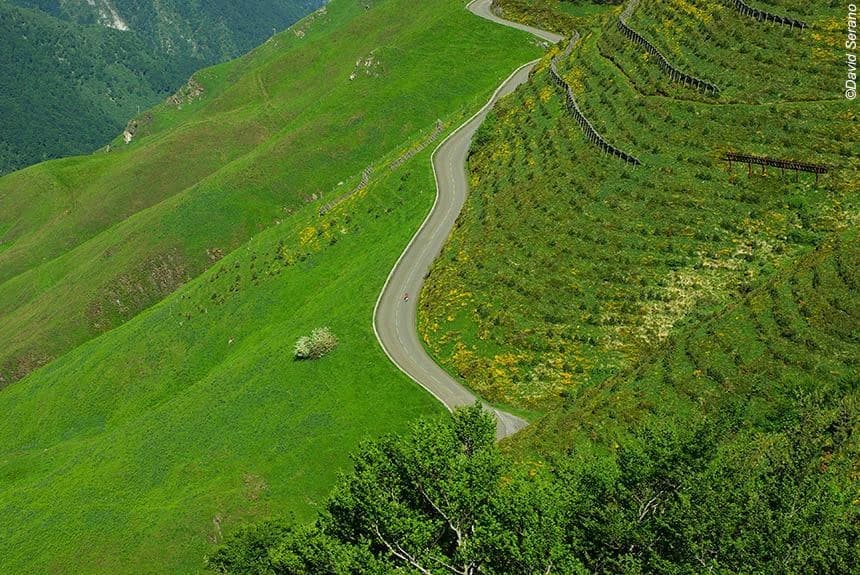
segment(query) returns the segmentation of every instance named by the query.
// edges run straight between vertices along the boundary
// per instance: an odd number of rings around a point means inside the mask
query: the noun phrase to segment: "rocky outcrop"
[[[179,108],[183,105],[190,103],[202,97],[204,90],[203,86],[192,76],[188,81],[179,91],[167,98],[167,103],[175,106]]]
[[[149,124],[153,121],[153,116],[151,112],[146,112],[141,118],[134,118],[129,121],[122,135],[123,139],[126,144],[129,144],[139,132],[140,128]],[[111,151],[109,146],[107,151]]]

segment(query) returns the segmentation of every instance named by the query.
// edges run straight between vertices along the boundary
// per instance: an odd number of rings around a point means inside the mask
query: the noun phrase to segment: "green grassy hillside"
[[[539,53],[530,37],[469,16],[458,0],[424,2],[380,1],[369,9],[348,0],[334,0],[326,12],[237,61],[198,73],[205,96],[183,107],[158,107],[130,145],[103,155],[50,162],[0,179],[4,240],[0,316],[9,345],[6,357],[53,361],[0,391],[0,525],[0,571],[19,573],[181,573],[199,570],[204,552],[244,520],[289,512],[307,518],[361,438],[401,429],[418,414],[442,414],[442,407],[389,364],[371,332],[372,307],[387,273],[434,200],[429,147],[395,170],[388,167],[432,132],[438,117],[451,129],[478,107],[513,68]],[[326,324],[342,341],[332,354],[317,362],[293,362],[291,349],[297,338]],[[376,167],[369,186],[320,217],[318,207],[352,189],[367,165]]]
[[[815,27],[802,35],[745,20],[721,4],[692,0],[652,2],[629,21],[685,71],[721,82],[719,99],[668,83],[655,63],[619,34],[614,21],[620,10],[577,21],[584,40],[558,65],[583,112],[606,139],[643,160],[635,170],[589,145],[548,76],[549,54],[528,83],[497,106],[475,138],[469,170],[473,193],[420,299],[420,327],[429,350],[485,397],[546,414],[502,445],[508,456],[503,462],[461,428],[451,435],[419,423],[411,438],[366,445],[354,456],[354,474],[342,478],[312,527],[295,530],[288,519],[252,526],[221,548],[213,563],[224,573],[253,573],[262,565],[276,572],[324,572],[410,569],[406,565],[480,565],[481,573],[857,573],[858,558],[860,462],[860,380],[860,236],[856,186],[858,133],[853,105],[839,99],[839,71],[828,62],[816,67],[812,57],[838,58],[832,23],[838,8],[807,4],[799,13]],[[728,167],[720,158],[729,150],[826,163],[831,171],[823,177]],[[500,0],[499,4],[530,22],[562,29],[575,20],[556,16],[562,4],[553,0]],[[800,7],[788,0],[775,8],[788,12]],[[688,38],[708,39],[694,47]]]
[[[325,200],[366,165],[457,107],[469,82],[496,80],[509,65],[535,53],[527,40],[510,32],[486,32],[495,26],[462,16],[458,2],[424,3],[405,20],[396,1],[379,2],[371,12],[356,3],[344,0],[313,16],[241,60],[200,72],[195,77],[205,90],[202,96],[181,107],[166,104],[142,116],[134,140],[127,146],[118,140],[110,153],[48,162],[0,179],[0,227],[3,244],[0,259],[0,330],[11,335],[0,354],[0,382],[14,381],[80,343],[122,323],[196,275],[257,232],[285,218],[308,203]],[[487,33],[517,42],[513,53],[488,50]],[[465,54],[481,62],[481,72],[450,64]],[[457,31],[440,37],[436,26]]]
[[[122,130],[131,116],[172,94],[196,69],[240,55],[321,5],[321,0],[260,1],[236,5],[222,2],[196,3],[118,1],[62,2],[55,0],[5,0],[0,3],[0,72],[5,80],[0,90],[0,175],[49,158],[88,153],[102,146]]]
[[[629,22],[642,34],[660,44],[683,70],[717,81],[723,91],[718,99],[672,83],[646,53],[620,35],[615,25],[618,11],[598,17],[560,68],[587,117],[609,142],[642,159],[643,166],[633,170],[590,145],[564,106],[544,63],[531,82],[497,109],[479,133],[470,163],[473,190],[459,224],[423,295],[420,325],[429,347],[444,364],[482,394],[500,402],[544,410],[558,403],[561,394],[591,387],[650,353],[682,326],[699,321],[819,245],[831,233],[858,225],[858,196],[853,181],[859,163],[856,111],[839,93],[838,33],[830,24],[840,16],[838,8],[821,7],[804,16],[816,26],[802,34],[756,23],[720,4],[669,0],[644,6]],[[782,175],[777,168],[748,177],[746,166],[729,168],[720,158],[728,150],[823,163],[832,168],[816,185],[815,175]],[[692,46],[693,30],[703,40]]]

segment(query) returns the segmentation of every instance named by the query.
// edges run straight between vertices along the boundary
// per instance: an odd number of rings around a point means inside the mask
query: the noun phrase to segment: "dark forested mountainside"
[[[323,0],[254,1],[239,4],[220,1],[204,3],[100,1],[74,3],[57,0],[0,0],[0,72],[4,80],[0,86],[0,175],[46,159],[89,152],[113,138],[139,109],[148,107],[176,90],[196,69],[241,54],[259,44],[276,29],[283,29],[322,4]]]
[[[84,26],[96,24],[106,28],[132,32],[149,47],[161,50],[165,53],[190,56],[204,60],[225,59],[249,50],[271,35],[273,28],[280,29],[291,24],[309,12],[323,5],[325,0],[257,0],[239,3],[220,0],[205,2],[190,2],[179,0],[154,1],[124,0],[95,0],[91,2],[69,2],[65,0],[9,0],[10,4],[25,8],[32,8],[66,21]]]

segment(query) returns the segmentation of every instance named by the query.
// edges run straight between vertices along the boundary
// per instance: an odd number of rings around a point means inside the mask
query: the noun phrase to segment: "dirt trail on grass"
[[[465,165],[473,136],[497,100],[511,92],[526,81],[537,60],[523,65],[503,82],[487,104],[474,116],[463,124],[437,147],[432,157],[437,193],[433,207],[391,271],[376,304],[373,321],[375,333],[386,354],[399,369],[431,393],[450,410],[475,403],[477,397],[460,382],[445,371],[428,355],[417,333],[417,299],[433,260],[438,256],[453,227],[468,194],[468,187]],[[491,12],[491,0],[475,0],[467,6],[473,14],[497,23],[528,32],[552,44],[563,40],[559,35],[502,19]],[[497,437],[501,439],[514,433],[528,424],[525,420],[509,413],[488,406],[497,419]],[[403,300],[406,293],[410,294],[409,301]]]

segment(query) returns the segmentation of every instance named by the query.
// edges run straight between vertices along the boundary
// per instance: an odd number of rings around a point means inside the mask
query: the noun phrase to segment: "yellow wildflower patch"
[[[553,94],[553,89],[549,86],[544,86],[540,91],[539,98],[542,103],[546,103],[552,98]]]
[[[708,24],[713,20],[710,14],[702,10],[683,0],[676,0],[674,3],[679,9],[693,17],[696,20],[705,24]]]
[[[312,226],[307,226],[300,234],[300,245],[305,246],[315,237],[317,232],[316,228]]]
[[[524,103],[524,107],[530,112],[534,110],[535,106],[536,103],[534,98],[530,96],[529,96],[525,98]]]

